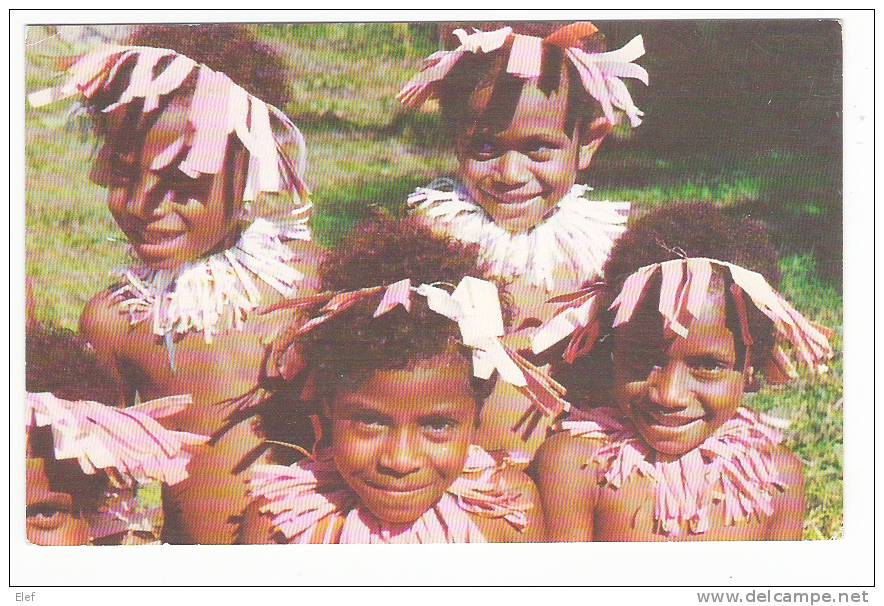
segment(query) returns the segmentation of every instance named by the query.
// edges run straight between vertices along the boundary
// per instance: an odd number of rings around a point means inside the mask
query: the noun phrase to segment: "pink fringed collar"
[[[773,457],[773,450],[784,439],[781,431],[786,425],[785,421],[742,408],[713,435],[695,449],[673,462],[657,461],[653,450],[645,443],[629,420],[616,408],[599,408],[586,413],[582,420],[562,422],[562,427],[573,436],[603,440],[607,443],[595,453],[593,462],[597,465],[599,483],[617,490],[635,474],[652,479],[656,484],[654,517],[659,529],[667,535],[678,536],[686,525],[691,533],[705,533],[710,527],[709,515],[713,503],[723,501],[725,508],[725,524],[730,525],[754,517],[769,516],[773,513],[772,498],[774,491],[785,489]]]
[[[250,495],[267,499],[261,511],[272,515],[274,526],[292,543],[471,543],[487,541],[468,514],[492,518],[502,518],[520,531],[528,525],[527,512],[532,506],[521,494],[511,491],[502,482],[498,472],[517,461],[509,457],[497,459],[476,445],[471,447],[463,473],[449,488],[437,504],[411,525],[390,525],[380,520],[359,504],[358,496],[350,489],[338,472],[329,453],[321,452],[315,460],[302,461],[291,466],[269,465],[255,466],[249,481]]]

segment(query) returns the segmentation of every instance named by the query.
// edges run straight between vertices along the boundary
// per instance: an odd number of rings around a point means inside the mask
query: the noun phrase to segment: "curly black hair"
[[[525,81],[505,72],[511,48],[508,44],[496,52],[479,54],[466,53],[440,85],[439,100],[443,118],[451,132],[460,133],[480,123],[497,131],[506,129],[510,123]],[[576,69],[566,58],[562,49],[549,45],[544,45],[538,88],[548,95],[560,88],[563,78],[567,78],[568,94],[566,132],[570,137],[575,127],[586,128],[591,121],[602,114],[601,106],[586,92]],[[446,48],[455,48],[459,41],[450,33],[459,27],[470,31],[474,27],[483,31],[491,31],[506,26],[512,27],[513,33],[544,38],[567,24],[562,22],[526,22],[504,23],[483,22],[449,24],[443,33],[443,41]],[[605,52],[606,44],[603,34],[597,32],[581,41],[581,49],[591,52]],[[481,106],[473,106],[472,101],[479,90],[492,86],[494,91]]]
[[[25,374],[26,390],[33,393],[50,392],[60,398],[71,400],[88,400],[109,404],[115,403],[119,394],[117,382],[102,366],[83,340],[72,332],[35,323],[28,330],[26,336],[26,361]],[[53,490],[69,493],[74,496],[78,509],[92,509],[96,507],[107,484],[106,478],[101,474],[86,477],[74,460],[55,461],[52,431],[49,427],[39,427],[30,431],[27,442],[28,456],[53,461],[44,468]]]
[[[253,27],[240,24],[151,24],[141,26],[132,33],[127,42],[132,45],[168,48],[206,65],[212,69],[224,73],[240,86],[259,98],[281,109],[290,99],[287,85],[288,79],[285,63],[280,52],[269,45],[258,40]]]
[[[89,349],[85,341],[71,331],[35,324],[26,334],[26,359],[25,374],[26,390],[33,393],[42,392],[51,392],[57,397],[69,400],[89,400],[111,405],[115,404],[119,398],[119,387],[117,381],[100,363],[95,355]]]
[[[414,296],[410,312],[399,308],[377,318],[372,317],[381,297],[371,297],[306,335],[302,341],[304,359],[315,375],[319,399],[331,397],[336,389],[354,389],[378,371],[406,369],[446,352],[457,352],[469,363],[472,352],[460,343],[460,333],[457,324],[430,309],[423,297]],[[455,286],[465,276],[482,277],[478,264],[478,248],[440,238],[414,220],[397,221],[380,215],[356,228],[337,250],[324,261],[320,273],[324,289],[334,291],[351,291],[367,287],[391,284],[409,277],[415,287],[422,283]],[[494,385],[489,381],[473,380],[473,387],[479,403],[487,397]]]

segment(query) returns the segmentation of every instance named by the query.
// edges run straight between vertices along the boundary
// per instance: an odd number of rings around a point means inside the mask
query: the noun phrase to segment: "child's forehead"
[[[447,408],[460,408],[466,403],[470,409],[477,405],[470,384],[472,368],[468,361],[457,355],[442,354],[430,360],[424,360],[406,369],[378,370],[356,389],[338,392],[337,401],[359,407],[377,409],[405,415],[418,415]]]
[[[646,294],[628,322],[616,328],[618,340],[632,344],[640,343],[661,345],[674,342],[678,336],[671,331],[664,330],[665,321],[659,310],[659,287]],[[687,338],[708,338],[710,332],[725,332],[731,336],[733,332],[729,323],[727,297],[722,289],[712,287],[705,297],[695,319],[688,316],[681,318],[689,330]]]
[[[469,97],[465,127],[468,132],[488,131],[498,132],[517,127],[533,127],[559,130],[564,131],[567,125],[568,101],[568,88],[566,79],[562,78],[559,87],[551,90],[542,89],[537,80],[527,81],[504,75],[494,81],[481,82]]]
[[[107,124],[107,142],[119,151],[130,152],[135,151],[140,152],[147,159],[152,159],[167,149],[177,140],[187,135],[189,127],[189,96],[176,95],[155,112],[145,114],[135,105],[121,106],[109,113]]]

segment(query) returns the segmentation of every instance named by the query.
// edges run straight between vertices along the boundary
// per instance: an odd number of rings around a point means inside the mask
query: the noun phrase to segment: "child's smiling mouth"
[[[395,486],[397,485],[388,486],[365,480],[363,480],[366,486],[376,491],[396,495],[413,495],[429,488],[429,485],[411,486],[412,485]]]
[[[184,230],[174,230],[170,229],[156,230],[142,230],[139,234],[139,242],[146,245],[157,245],[169,243],[184,234]]]
[[[490,201],[502,205],[511,206],[526,205],[542,198],[542,193],[522,194],[496,194],[484,189],[479,189],[481,195]]]
[[[638,411],[641,418],[647,426],[667,430],[682,430],[706,418],[702,415],[690,414],[683,411],[675,411],[669,412],[658,407],[654,406],[647,406],[639,409]]]

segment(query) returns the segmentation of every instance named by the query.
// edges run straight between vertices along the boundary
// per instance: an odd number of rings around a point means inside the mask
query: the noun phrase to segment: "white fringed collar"
[[[558,203],[549,217],[526,233],[514,234],[496,225],[479,204],[470,199],[465,187],[451,179],[443,178],[434,181],[424,188],[419,188],[407,198],[412,214],[418,217],[437,233],[443,233],[465,243],[479,245],[481,260],[492,277],[509,280],[523,275],[532,285],[544,287],[547,292],[556,292],[564,288],[572,288],[600,275],[613,243],[625,231],[630,202],[591,201],[583,196],[592,188],[576,184]]]
[[[282,227],[259,217],[244,231],[238,241],[230,248],[186,264],[174,270],[154,269],[141,265],[133,266],[119,272],[125,283],[111,294],[121,312],[127,313],[132,325],[150,319],[152,333],[165,337],[174,369],[174,355],[171,343],[174,336],[194,330],[202,333],[206,343],[212,343],[214,336],[230,328],[240,329],[248,314],[262,303],[262,295],[254,280],[265,282],[285,298],[295,296],[298,282],[305,276],[290,265],[295,256],[285,242],[292,240],[311,240],[310,228],[301,221]]]

